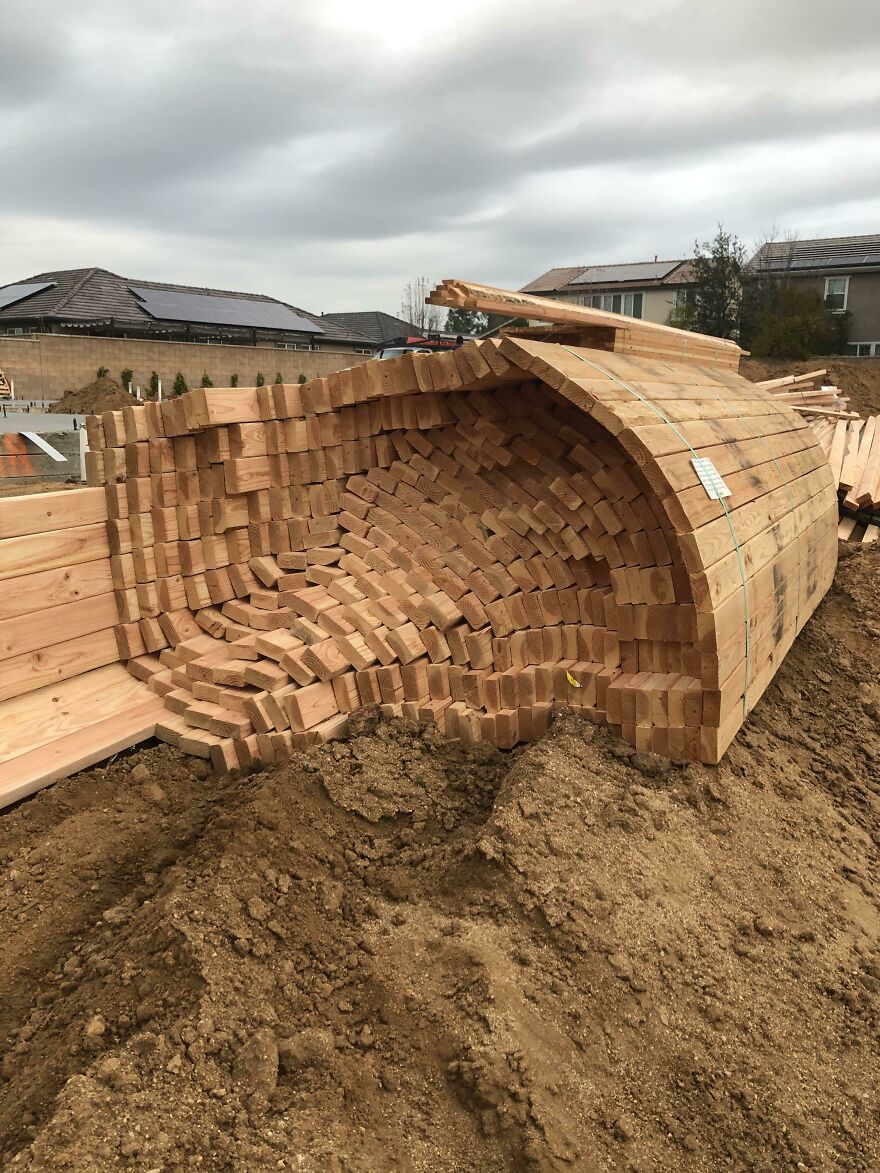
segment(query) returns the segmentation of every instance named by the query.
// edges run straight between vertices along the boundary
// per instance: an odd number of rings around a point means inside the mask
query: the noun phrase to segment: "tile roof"
[[[91,268],[41,273],[14,283],[35,282],[53,282],[52,286],[22,301],[0,309],[0,326],[10,322],[43,318],[72,325],[113,320],[118,325],[142,326],[156,321],[146,311],[130,289],[132,285],[155,289],[205,295],[228,296],[284,305],[320,328],[322,338],[330,340],[364,342],[369,340],[353,328],[326,321],[319,316],[266,295],[245,293],[125,278],[100,268]]]
[[[354,330],[370,339],[376,344],[403,336],[416,336],[422,333],[416,326],[400,318],[381,311],[353,311],[328,313],[322,315],[321,322],[329,321],[342,328]]]
[[[749,267],[774,270],[810,271],[832,269],[852,270],[870,268],[880,268],[880,234],[774,242],[769,242],[761,246],[749,262]]]

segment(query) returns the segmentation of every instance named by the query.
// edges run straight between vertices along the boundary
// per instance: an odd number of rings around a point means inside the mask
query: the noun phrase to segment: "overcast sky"
[[[748,245],[773,228],[805,237],[880,232],[880,4],[875,0],[600,0],[444,0],[429,6],[407,0],[0,0],[0,285],[49,269],[98,266],[132,277],[268,293],[316,312],[376,308],[398,312],[402,287],[410,277],[459,277],[516,288],[553,266],[685,256],[722,221]]]

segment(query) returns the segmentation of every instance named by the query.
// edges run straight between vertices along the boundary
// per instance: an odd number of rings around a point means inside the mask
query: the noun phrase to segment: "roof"
[[[848,270],[880,268],[880,234],[774,242],[770,242],[761,246],[749,262],[749,267],[774,270],[797,270],[805,272],[834,269]]]
[[[285,307],[316,327],[315,333],[328,340],[367,342],[366,338],[355,330],[324,320],[320,316],[266,295],[246,293],[125,278],[99,267],[42,273],[13,284],[51,283],[42,291],[0,309],[0,324],[16,321],[43,319],[74,325],[112,321],[118,325],[141,326],[158,321],[144,309],[143,301],[132,292],[132,288],[194,294],[204,297],[233,297]]]
[[[527,293],[557,292],[571,288],[589,286],[606,288],[610,285],[628,285],[635,288],[642,288],[665,284],[678,283],[688,280],[690,273],[690,262],[682,259],[656,260],[644,262],[554,268],[521,288],[518,292]]]
[[[414,325],[398,317],[377,310],[328,313],[322,315],[321,322],[332,322],[341,329],[353,330],[379,344],[390,339],[402,336],[418,336],[425,332]]]

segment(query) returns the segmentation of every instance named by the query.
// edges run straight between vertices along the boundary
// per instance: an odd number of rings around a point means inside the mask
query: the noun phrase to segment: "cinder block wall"
[[[106,366],[110,375],[118,380],[124,368],[133,369],[133,383],[147,389],[153,369],[163,379],[163,389],[170,391],[176,372],[181,371],[190,387],[200,385],[203,372],[207,373],[216,386],[229,386],[231,374],[238,373],[240,386],[255,386],[258,371],[262,371],[267,383],[273,382],[277,371],[281,373],[285,382],[295,383],[303,373],[310,380],[367,360],[368,355],[342,351],[289,351],[275,348],[197,344],[116,338],[84,337],[48,334],[22,336],[0,336],[0,368],[14,381],[17,398],[58,399],[67,389],[76,389],[92,381],[99,367]]]

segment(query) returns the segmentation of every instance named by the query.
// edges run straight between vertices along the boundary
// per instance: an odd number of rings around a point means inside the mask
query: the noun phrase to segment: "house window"
[[[643,310],[643,296],[642,292],[630,293],[608,293],[593,294],[590,298],[591,307],[596,308],[641,319]]]
[[[848,284],[849,277],[828,277],[825,282],[825,307],[832,312],[844,312],[847,306]]]

